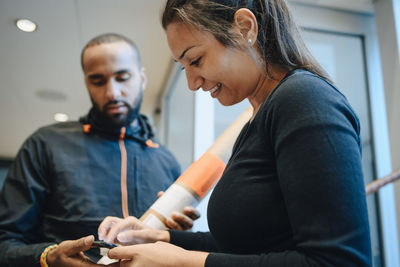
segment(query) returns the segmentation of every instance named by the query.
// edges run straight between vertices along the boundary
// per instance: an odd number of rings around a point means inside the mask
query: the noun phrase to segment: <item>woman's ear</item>
[[[239,30],[241,35],[242,35],[244,40],[249,46],[253,46],[256,41],[258,33],[258,27],[257,20],[253,12],[246,8],[241,8],[235,12],[234,19],[234,23],[235,27]]]

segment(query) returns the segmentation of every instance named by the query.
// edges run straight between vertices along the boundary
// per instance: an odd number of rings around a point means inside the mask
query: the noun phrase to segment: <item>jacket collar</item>
[[[134,139],[146,145],[146,141],[154,137],[154,133],[148,119],[145,115],[141,114],[131,117],[128,124],[122,127],[118,127],[114,125],[107,120],[102,113],[98,112],[95,108],[91,108],[88,114],[80,118],[79,120],[84,126],[84,131],[87,133],[98,133],[114,138],[119,138],[123,135],[120,134],[124,131],[123,137],[127,139]]]

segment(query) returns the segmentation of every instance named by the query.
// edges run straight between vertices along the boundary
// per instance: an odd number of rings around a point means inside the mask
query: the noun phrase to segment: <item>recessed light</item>
[[[15,23],[18,28],[22,31],[27,32],[32,32],[36,30],[37,29],[37,25],[32,21],[27,19],[17,19]]]
[[[55,113],[54,116],[54,120],[60,122],[64,122],[68,121],[68,115],[64,113]]]

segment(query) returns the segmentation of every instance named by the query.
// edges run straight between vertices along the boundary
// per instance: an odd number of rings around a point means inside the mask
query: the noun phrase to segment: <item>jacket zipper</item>
[[[126,148],[124,140],[126,128],[122,126],[119,140],[119,144],[121,156],[121,192],[122,212],[124,218],[125,218],[129,216],[128,203],[127,182],[127,155]]]

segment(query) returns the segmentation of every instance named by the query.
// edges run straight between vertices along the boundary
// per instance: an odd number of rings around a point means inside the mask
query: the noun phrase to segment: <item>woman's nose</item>
[[[204,82],[204,80],[200,75],[193,71],[185,70],[188,84],[189,89],[193,91],[196,91],[201,88]]]

